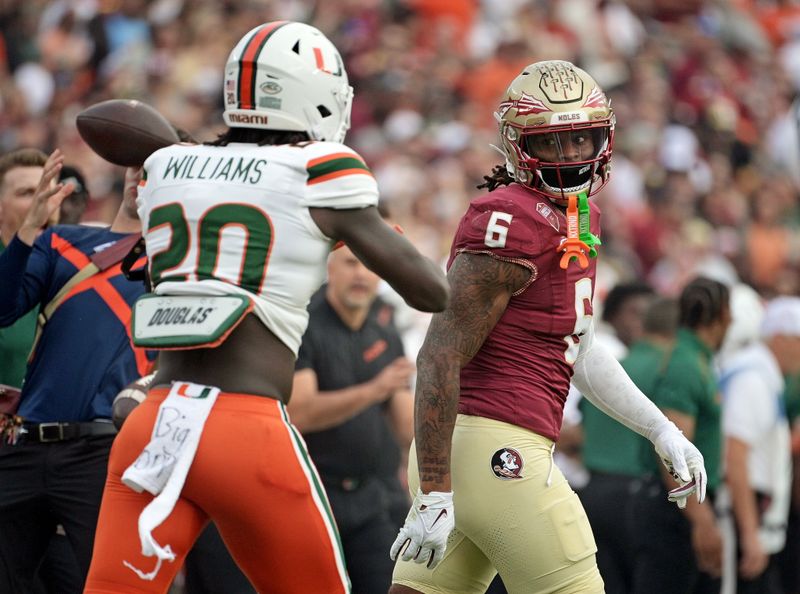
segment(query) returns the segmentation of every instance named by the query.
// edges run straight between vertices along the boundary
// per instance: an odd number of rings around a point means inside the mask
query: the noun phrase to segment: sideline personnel
[[[401,339],[393,323],[391,307],[376,296],[380,278],[360,262],[348,247],[343,247],[330,254],[328,265],[328,283],[313,297],[309,307],[310,319],[298,356],[291,402],[287,408],[294,423],[304,435],[311,457],[318,469],[327,492],[340,533],[354,594],[385,592],[390,585],[393,564],[385,553],[398,529],[391,517],[391,506],[398,496],[408,498],[397,477],[401,455],[397,444],[407,452],[413,434],[413,399],[409,383],[414,367],[405,357]]]
[[[84,579],[89,566],[97,518],[111,444],[116,431],[110,420],[112,400],[123,386],[149,371],[155,353],[133,347],[128,331],[132,303],[144,292],[143,284],[126,280],[118,265],[140,228],[135,206],[137,175],[128,169],[122,204],[110,228],[59,226],[40,231],[72,189],[72,184],[54,184],[64,159],[56,149],[47,160],[32,205],[16,235],[0,258],[0,325],[7,326],[35,307],[51,303],[66,284],[77,280],[45,322],[27,369],[18,413],[24,420],[23,426],[6,425],[6,439],[17,444],[2,443],[0,451],[0,592],[30,592],[33,575],[58,524],[63,525]],[[76,274],[94,262],[101,269],[80,281]]]

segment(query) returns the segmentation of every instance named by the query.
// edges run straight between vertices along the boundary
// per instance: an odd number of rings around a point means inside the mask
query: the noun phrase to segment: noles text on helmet
[[[350,115],[353,93],[338,50],[318,29],[302,23],[283,21],[276,21],[259,26],[247,33],[236,45],[228,58],[224,79],[224,121],[230,127],[239,127],[306,132],[311,139],[342,142],[350,125]]]
[[[605,93],[589,74],[569,62],[552,60],[531,64],[510,84],[495,115],[499,123],[502,151],[505,155],[507,172],[519,183],[561,205],[566,205],[569,196],[585,192],[588,196],[595,194],[608,182],[614,133],[615,117]]]

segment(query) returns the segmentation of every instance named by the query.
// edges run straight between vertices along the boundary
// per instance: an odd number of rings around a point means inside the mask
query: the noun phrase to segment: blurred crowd
[[[349,143],[362,154],[376,173],[384,200],[413,241],[433,258],[445,255],[455,226],[481,179],[500,158],[491,146],[497,134],[493,113],[500,93],[522,66],[538,60],[560,58],[576,62],[590,72],[607,91],[618,116],[612,182],[598,199],[603,210],[603,267],[599,279],[601,293],[620,280],[639,277],[671,296],[696,272],[749,282],[764,296],[797,292],[798,194],[800,187],[797,92],[800,87],[800,5],[792,0],[558,0],[344,0],[335,3],[306,0],[6,0],[0,4],[0,153],[27,145],[49,150],[57,146],[85,173],[92,198],[85,219],[107,222],[115,211],[123,172],[94,155],[76,134],[75,115],[89,104],[112,97],[136,98],[154,105],[176,125],[202,140],[213,139],[221,128],[221,76],[228,50],[245,31],[265,21],[287,18],[318,25],[340,47],[356,93]]]
[[[312,23],[328,35],[342,52],[355,94],[349,143],[372,167],[393,219],[425,254],[438,260],[446,256],[456,225],[483,178],[502,159],[494,147],[498,128],[492,115],[501,92],[526,64],[545,59],[567,59],[586,69],[607,92],[617,116],[611,184],[596,198],[604,215],[597,297],[601,303],[612,286],[631,281],[644,281],[660,296],[676,297],[689,280],[702,274],[732,286],[745,282],[763,299],[800,293],[800,141],[800,0],[351,0],[1,0],[0,5],[0,154],[24,147],[63,150],[67,164],[81,171],[90,197],[82,222],[109,223],[119,208],[124,171],[95,155],[78,136],[74,117],[88,105],[110,98],[133,98],[152,104],[176,126],[203,142],[222,132],[222,75],[228,51],[245,32],[266,21],[288,19]],[[406,335],[412,356],[424,330],[425,318]]]

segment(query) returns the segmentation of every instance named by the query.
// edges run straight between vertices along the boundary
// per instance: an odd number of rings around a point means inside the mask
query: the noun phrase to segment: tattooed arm
[[[418,372],[416,389],[415,420],[416,448],[422,493],[451,491],[450,463],[452,435],[456,418],[460,388],[460,371],[478,351],[504,312],[512,294],[529,282],[531,271],[520,265],[503,261],[486,254],[461,253],[457,256],[448,273],[451,290],[451,300],[448,308],[434,316],[417,359]]]

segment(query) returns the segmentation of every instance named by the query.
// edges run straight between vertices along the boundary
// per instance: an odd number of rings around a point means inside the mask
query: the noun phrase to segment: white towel
[[[139,570],[127,561],[122,562],[144,580],[154,580],[164,560],[174,561],[175,556],[169,545],[161,547],[152,536],[152,531],[168,517],[179,497],[196,452],[205,422],[220,392],[218,388],[184,382],[174,382],[166,399],[161,403],[150,441],[133,464],[127,468],[122,477],[122,482],[137,492],[147,491],[156,496],[145,508],[139,516],[138,527],[143,556],[157,556],[156,568],[150,574]]]

